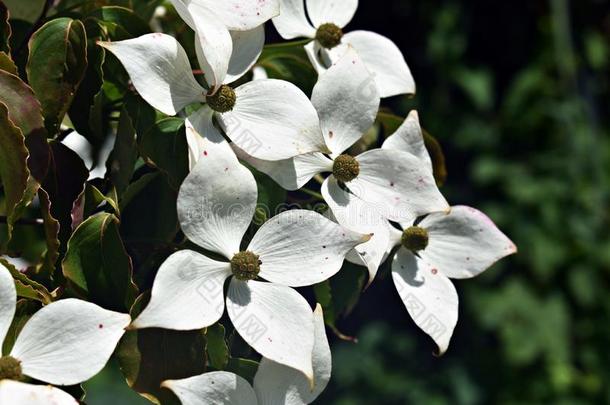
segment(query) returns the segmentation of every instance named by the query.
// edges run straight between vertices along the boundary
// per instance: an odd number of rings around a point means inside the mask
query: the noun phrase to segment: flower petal
[[[0,404],[25,405],[78,405],[78,402],[69,394],[57,388],[47,385],[34,385],[11,380],[2,380],[0,383]]]
[[[132,327],[140,329],[154,327],[176,330],[194,330],[203,328],[211,325],[220,319],[224,310],[224,295],[223,288],[225,280],[232,275],[229,262],[218,262],[210,259],[194,251],[184,250],[173,254],[162,264],[155,278],[150,301],[148,305],[132,324]]]
[[[302,373],[292,368],[284,366],[268,359],[262,358],[257,372],[254,379],[254,388],[260,404],[272,405],[273,404],[298,405],[311,403],[324,391],[330,379],[332,366],[331,352],[326,334],[322,309],[319,303],[314,312],[315,340],[313,353],[314,388],[312,392],[310,383]]]
[[[213,93],[217,87],[224,83],[229,67],[229,63],[233,50],[233,42],[229,31],[223,23],[212,13],[206,12],[205,9],[194,7],[189,8],[189,10],[196,11],[193,15],[195,23],[195,30],[197,34],[195,37],[195,48],[199,64],[204,74],[205,79]]]
[[[218,120],[227,135],[234,143],[251,156],[265,160],[280,160],[311,152],[326,152],[326,148],[320,128],[319,118],[312,104],[305,94],[297,86],[285,81],[269,79],[249,82],[239,87],[235,90],[237,98],[233,111],[218,115]]]
[[[371,73],[374,75],[381,97],[385,98],[402,94],[415,94],[416,88],[414,80],[410,70],[400,50],[390,39],[375,33],[367,31],[355,31],[347,34],[343,37],[342,42],[343,46],[338,46],[327,52],[331,60],[336,61],[346,52],[347,48],[345,45],[350,45],[354,47]]]
[[[327,145],[335,155],[339,155],[360,139],[374,124],[379,109],[380,99],[375,83],[374,77],[369,72],[356,52],[351,48],[337,62],[324,73],[319,76],[318,81],[313,90],[312,102],[318,113],[323,134]]]
[[[0,347],[4,340],[14,317],[16,306],[16,300],[17,298],[15,284],[10,272],[0,263]]]
[[[313,381],[312,354],[314,343],[314,326],[311,309],[305,299],[292,288],[276,284],[253,281],[244,282],[233,278],[230,284],[227,299],[227,311],[231,320],[237,331],[244,340],[261,355],[276,362],[300,371],[306,375],[309,381]]]
[[[354,16],[358,6],[358,0],[306,0],[307,9],[309,16],[316,28],[323,24],[328,23],[332,23],[342,28],[346,26],[351,21]]]
[[[321,192],[332,213],[332,217],[341,225],[353,231],[365,234],[374,234],[369,241],[354,248],[369,271],[369,285],[373,281],[385,255],[389,242],[389,223],[379,212],[374,205],[369,204],[352,194],[342,189],[335,178],[331,176],[322,184]]]
[[[328,54],[321,46],[317,40],[314,40],[305,45],[304,48],[309,59],[313,67],[318,74],[322,74],[327,70],[327,66],[330,66],[332,63]]]
[[[180,380],[167,380],[162,383],[162,387],[168,388],[176,394],[183,405],[252,405],[257,403],[256,395],[253,389],[247,381],[238,375],[229,372],[219,371],[215,371]]]
[[[94,304],[76,299],[65,299],[47,305],[32,316],[19,334],[10,355],[21,361],[23,372],[27,376],[56,385],[71,385],[83,382],[94,376],[104,367],[131,320],[129,315],[106,310]]]
[[[261,227],[253,238],[248,249],[260,256],[261,264],[260,276],[265,279],[278,284],[295,287],[309,286],[327,280],[339,271],[345,259],[345,255],[356,246],[369,240],[371,236],[351,231],[315,212],[304,210],[292,210],[283,212],[269,220]]]
[[[226,76],[225,83],[230,83],[236,81],[249,71],[261,55],[265,41],[265,33],[264,26],[263,25],[248,31],[231,31],[231,35],[233,43],[233,49]]]
[[[252,220],[257,202],[257,185],[252,173],[239,163],[234,153],[223,144],[217,144],[205,138],[203,142],[204,149],[199,161],[181,186],[177,205],[178,215],[183,232],[193,242],[206,249],[223,255],[229,259],[240,250],[241,240]]]
[[[306,184],[317,174],[324,172],[331,172],[333,167],[333,161],[320,153],[310,153],[283,160],[275,161],[260,160],[250,156],[233,143],[233,148],[238,157],[260,171],[268,175],[282,187],[287,190],[293,191],[301,188]]]
[[[265,22],[278,15],[280,11],[280,4],[279,0],[224,0],[220,1],[216,0],[185,0],[192,4],[196,4],[213,11],[219,20],[231,31],[244,31],[251,30],[265,23]]]
[[[408,312],[416,324],[435,341],[439,349],[439,354],[443,354],[447,349],[458,318],[458,295],[451,281],[437,269],[414,255],[402,247],[396,254],[392,263],[392,276],[397,290]]]
[[[385,149],[374,149],[361,154],[356,158],[360,165],[360,172],[357,178],[351,181],[348,185],[350,191],[368,203],[375,204],[382,215],[391,220],[398,222],[411,220],[412,218],[432,212],[448,210],[449,205],[441,194],[429,169],[415,156],[405,152]]]
[[[459,279],[470,278],[480,274],[499,260],[509,255],[516,253],[517,249],[513,242],[497,228],[495,224],[483,213],[473,208],[464,206],[451,207],[450,213],[436,213],[428,216],[419,224],[428,230],[429,236],[429,244],[427,248],[420,252],[422,258],[436,267],[446,276]]]
[[[198,161],[204,156],[204,152],[211,148],[216,149],[220,148],[225,150],[220,153],[232,154],[231,148],[228,142],[226,142],[223,136],[215,126],[213,120],[215,112],[208,106],[204,104],[201,108],[189,116],[185,121],[186,133],[189,155],[189,167],[191,172]]]
[[[397,130],[397,131],[386,139],[382,146],[383,149],[398,150],[404,151],[415,155],[428,165],[430,171],[433,171],[432,161],[425,145],[422,129],[421,128],[417,111],[413,110],[409,114],[407,118]]]
[[[314,38],[316,34],[316,30],[311,25],[307,19],[303,0],[280,0],[280,14],[272,19],[275,27],[284,40],[288,40],[300,37]]]
[[[188,104],[204,100],[204,90],[194,78],[187,54],[175,38],[165,34],[155,33],[145,35],[138,38],[115,42],[98,42],[98,44],[113,53],[120,61],[127,71],[138,93],[151,105],[163,113],[174,116]]]

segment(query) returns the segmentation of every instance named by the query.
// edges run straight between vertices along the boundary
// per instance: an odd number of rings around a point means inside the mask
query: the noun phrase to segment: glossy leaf
[[[307,94],[310,94],[316,82],[317,74],[311,64],[303,47],[309,41],[299,41],[295,42],[269,45],[265,47],[258,61],[258,65],[264,68],[269,78],[285,80],[290,82],[296,85]]]
[[[131,119],[125,107],[121,112],[117,129],[114,148],[107,162],[107,172],[120,197],[129,184],[133,174],[138,154],[136,145],[135,132]]]
[[[118,221],[114,215],[106,213],[101,213],[91,217],[81,224],[74,232],[68,243],[67,251],[62,263],[63,274],[69,282],[70,287],[76,294],[107,309],[123,312],[127,312],[135,300],[137,290],[132,281],[132,267],[131,260],[125,249],[118,231],[119,227]]]
[[[16,75],[18,74],[18,69],[17,67],[8,54],[2,51],[0,51],[0,70],[4,71],[11,74]]]
[[[50,21],[44,25],[32,36],[29,46],[29,58],[27,68],[27,74],[29,82],[41,103],[45,120],[45,124],[50,134],[56,134],[63,119],[85,74],[87,66],[87,41],[85,29],[82,22],[66,18],[59,18]]]
[[[206,336],[207,344],[206,348],[208,361],[211,367],[217,370],[223,370],[228,366],[230,352],[225,339],[225,329],[223,325],[218,323],[206,328]]]
[[[139,145],[140,153],[146,163],[166,173],[170,180],[172,187],[177,190],[189,172],[188,149],[184,127],[184,120],[179,118],[167,118],[158,122],[139,138]]]
[[[23,273],[21,272],[14,266],[0,257],[0,264],[7,268],[13,277],[15,284],[18,297],[21,297],[35,300],[47,304],[51,302],[53,298],[51,293],[41,284],[31,279]]]
[[[98,19],[100,24],[104,27],[108,37],[114,41],[123,40],[138,37],[150,33],[150,29],[145,21],[144,21],[130,9],[123,7],[111,6],[102,7],[92,12],[89,16]]]
[[[11,239],[14,224],[18,217],[16,209],[21,202],[25,195],[29,174],[27,163],[28,152],[25,146],[25,140],[22,133],[9,119],[8,110],[5,104],[0,103],[0,179],[2,184],[5,197],[4,205],[7,218],[8,241]]]

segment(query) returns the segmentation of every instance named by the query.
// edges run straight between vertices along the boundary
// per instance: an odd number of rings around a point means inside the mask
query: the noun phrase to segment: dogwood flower
[[[407,219],[433,211],[448,210],[448,204],[440,193],[431,172],[420,161],[416,156],[406,152],[387,148],[371,150],[354,157],[343,152],[360,139],[373,124],[377,116],[380,100],[376,87],[370,85],[370,73],[355,51],[350,50],[326,72],[321,75],[313,91],[312,100],[320,118],[322,134],[332,155],[328,157],[321,153],[310,153],[279,161],[266,161],[248,155],[247,151],[239,151],[239,144],[235,150],[240,158],[271,177],[286,190],[298,190],[319,173],[331,172],[322,188],[324,198],[339,222],[353,231],[371,233],[375,235],[368,243],[357,247],[358,255],[365,257],[371,281],[385,253],[389,236],[386,218],[395,221]]]
[[[0,380],[0,404],[25,405],[78,405],[78,402],[70,395],[60,389],[51,386],[37,385],[29,384],[12,380]]]
[[[464,206],[455,206],[447,213],[431,213],[417,223],[415,217],[408,221],[401,221],[401,230],[391,227],[391,243],[388,252],[399,245],[392,262],[392,275],[395,285],[406,308],[415,323],[435,341],[441,354],[447,350],[458,316],[458,295],[450,279],[465,279],[475,277],[501,259],[516,252],[518,248],[495,225],[486,215],[476,209]],[[383,148],[403,150],[419,157],[431,173],[432,163],[424,144],[423,136],[417,113],[413,111],[397,131],[385,141]]]
[[[265,42],[264,23],[273,17],[279,15],[279,0],[170,0],[181,17],[196,33],[196,51],[207,82],[211,88],[215,89],[226,81],[230,83],[236,80],[249,70],[260,55]]]
[[[305,299],[292,288],[311,285],[327,279],[339,271],[345,256],[353,247],[368,240],[370,236],[350,231],[312,211],[298,210],[284,212],[267,221],[256,233],[246,248],[242,249],[242,239],[254,215],[258,193],[255,179],[249,170],[240,164],[227,142],[220,139],[217,144],[206,138],[202,142],[201,158],[182,185],[178,199],[178,214],[183,232],[190,240],[204,249],[222,256],[229,261],[213,260],[200,253],[189,250],[179,251],[168,258],[160,268],[153,285],[150,303],[132,324],[136,328],[158,327],[177,330],[192,330],[206,327],[219,320],[224,310],[223,289],[224,281],[232,276],[226,299],[227,312],[237,331],[248,344],[266,358],[301,371],[312,379],[312,352],[314,331],[310,308]],[[259,276],[270,282],[256,281]]]
[[[225,83],[216,89],[206,90],[194,78],[186,52],[176,39],[166,34],[155,33],[128,40],[115,42],[99,42],[99,44],[110,51],[122,62],[139,94],[151,105],[165,114],[175,115],[189,104],[200,102],[207,103],[190,117],[197,130],[205,136],[208,128],[213,127],[214,118],[234,143],[253,156],[268,160],[281,160],[305,153],[326,150],[317,114],[306,95],[297,87],[289,82],[271,79],[252,81],[235,88],[228,85],[243,75],[257,59],[264,42],[264,37],[257,37],[257,46],[250,46],[251,37],[240,32],[235,38],[245,35],[245,42],[238,41],[236,47],[251,51],[251,55],[243,60],[239,57],[231,59],[227,77],[216,74],[214,81]],[[206,69],[210,62],[198,51],[199,64],[206,71],[219,71]],[[245,51],[238,54],[244,56]]]
[[[355,31],[344,35],[343,28],[352,20],[358,6],[358,0],[306,0],[307,12],[312,24],[308,21],[303,0],[281,0],[281,13],[272,20],[277,30],[284,39],[291,39],[299,37],[304,37],[314,39],[305,48],[314,67],[319,73],[323,72],[333,63],[342,57],[350,46],[355,48],[367,67],[373,75],[380,94],[382,98],[403,94],[415,94],[415,84],[409,68],[400,50],[392,41],[385,37],[369,31]]]
[[[308,379],[301,372],[263,357],[255,376],[253,387],[241,377],[233,373],[221,371],[207,373],[186,379],[164,381],[162,385],[171,390],[178,396],[183,405],[195,405],[209,403],[220,405],[274,405],[278,404],[293,405],[301,405],[308,404],[314,401],[326,387],[331,375],[331,353],[326,335],[322,310],[319,304],[314,312],[315,339],[313,353],[313,368],[315,384],[313,390]]]
[[[0,358],[0,398],[12,398],[9,402],[1,399],[0,403],[14,403],[31,404],[36,400],[54,398],[62,404],[66,403],[75,404],[74,399],[70,402],[62,391],[42,386],[5,381],[8,380],[19,380],[25,376],[56,385],[71,385],[78,384],[91,378],[104,367],[131,320],[129,315],[105,310],[94,304],[75,299],[64,299],[50,304],[42,308],[29,319],[20,332],[9,354]],[[15,314],[17,297],[14,281],[8,270],[0,264],[0,343],[6,336]]]

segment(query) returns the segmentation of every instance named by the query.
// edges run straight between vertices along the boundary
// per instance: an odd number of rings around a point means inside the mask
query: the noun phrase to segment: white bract
[[[430,212],[448,210],[448,204],[440,193],[430,170],[413,154],[396,149],[383,148],[368,151],[354,158],[343,153],[366,133],[375,122],[380,102],[376,88],[370,86],[370,73],[354,50],[350,50],[325,73],[321,74],[312,94],[312,101],[320,118],[322,133],[328,148],[332,153],[330,158],[320,153],[307,154],[279,161],[267,161],[255,158],[235,147],[238,156],[266,174],[287,190],[298,190],[318,173],[331,172],[322,188],[322,193],[334,216],[342,225],[357,232],[374,233],[374,237],[366,244],[357,247],[358,253],[369,269],[369,282],[373,279],[385,252],[389,236],[386,218],[398,222]],[[344,191],[345,185],[350,191]]]
[[[10,380],[0,380],[0,404],[21,405],[78,405],[78,402],[70,395],[60,389],[50,386],[36,385]]]
[[[129,315],[106,310],[94,304],[75,299],[64,299],[50,304],[42,308],[29,319],[20,332],[9,354],[1,359],[3,373],[8,365],[17,363],[20,374],[55,385],[71,385],[78,384],[91,378],[104,367],[131,320]],[[4,340],[14,317],[17,297],[14,281],[10,273],[4,266],[0,265],[0,343]],[[32,402],[20,402],[24,404],[36,403],[34,399],[55,398],[62,403],[75,403],[75,401],[69,402],[60,390],[26,384],[3,381],[0,386],[0,398],[13,395],[17,398],[32,399]]]
[[[279,0],[170,0],[182,19],[196,32],[196,49],[204,76],[210,88],[214,89],[223,84],[235,81],[250,69],[261,53],[265,41],[264,23],[273,17],[279,15]]]
[[[314,39],[305,48],[313,65],[319,73],[323,72],[333,63],[340,59],[351,46],[356,50],[373,75],[372,79],[376,85],[382,98],[403,94],[415,94],[415,84],[409,68],[400,50],[390,39],[369,31],[354,31],[344,35],[342,30],[352,19],[358,6],[358,0],[306,0],[304,5],[303,0],[280,0],[281,6],[281,14],[273,19],[273,23],[280,34],[284,39],[303,37]],[[307,15],[305,11],[305,3],[307,7]]]
[[[205,77],[210,84],[210,90],[204,89],[195,79],[186,52],[176,39],[166,34],[155,33],[124,41],[98,43],[117,57],[125,67],[137,91],[151,105],[165,114],[175,115],[191,103],[208,102],[190,117],[198,132],[207,137],[219,132],[214,125],[214,120],[233,142],[251,155],[265,160],[280,160],[306,153],[327,150],[320,132],[319,121],[316,111],[307,97],[297,86],[285,81],[269,79],[252,81],[235,88],[228,85],[245,74],[257,60],[264,44],[264,31],[262,27],[249,31],[233,33],[233,58],[226,59],[228,69],[211,68],[211,56],[201,50],[206,46],[205,40],[197,41],[199,63],[204,72],[214,72],[214,78]],[[199,17],[207,14],[207,8],[203,13],[193,0],[190,5],[194,21],[207,20]]]
[[[400,221],[402,232],[392,227],[391,242],[388,252],[400,245],[392,260],[392,274],[395,285],[409,313],[418,326],[435,341],[441,354],[447,350],[458,316],[458,296],[450,278],[463,279],[476,276],[504,257],[516,252],[516,247],[494,224],[486,215],[473,208],[462,206],[455,206],[447,213],[432,213],[416,224],[415,217],[407,221]],[[432,171],[432,163],[424,144],[423,136],[417,113],[413,110],[397,131],[385,141],[383,148],[409,152],[421,159],[423,165]]]
[[[172,390],[179,398],[183,405],[202,405],[206,404],[227,405],[300,405],[308,404],[314,401],[326,387],[331,375],[331,353],[326,335],[322,310],[319,304],[314,312],[315,339],[312,358],[313,362],[314,386],[312,390],[309,379],[301,372],[263,357],[255,376],[253,388],[248,382],[238,375],[225,371],[212,372],[181,380],[170,380],[163,382],[163,386]]]
[[[206,250],[220,255],[230,261],[213,260],[197,252],[184,250],[171,255],[161,267],[154,282],[150,303],[134,322],[136,328],[159,327],[178,330],[191,330],[206,327],[219,320],[224,310],[223,287],[226,279],[233,275],[228,288],[226,303],[227,312],[237,331],[248,344],[266,358],[301,371],[311,378],[312,374],[311,356],[314,332],[310,308],[306,300],[291,287],[308,286],[326,280],[340,270],[346,254],[357,245],[367,241],[371,236],[350,231],[312,211],[299,210],[287,211],[267,221],[256,233],[246,249],[241,249],[242,239],[252,220],[257,202],[257,184],[251,172],[240,164],[226,141],[214,142],[204,137],[201,142],[201,157],[181,187],[178,199],[178,216],[184,233],[190,240]],[[270,282],[255,281],[258,276]]]

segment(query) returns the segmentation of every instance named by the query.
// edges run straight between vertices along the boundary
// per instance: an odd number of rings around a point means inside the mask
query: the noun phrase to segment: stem
[[[299,191],[311,196],[317,198],[321,200],[324,200],[324,198],[320,193],[304,188],[303,188],[299,190]]]
[[[15,225],[43,225],[44,223],[43,219],[42,219],[41,219],[19,218],[15,223]],[[5,216],[0,216],[0,224],[7,224],[9,219]]]

